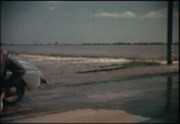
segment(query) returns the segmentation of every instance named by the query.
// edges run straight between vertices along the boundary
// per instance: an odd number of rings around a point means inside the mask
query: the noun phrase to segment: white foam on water
[[[112,58],[98,58],[82,57],[63,57],[57,56],[55,57],[51,56],[35,55],[30,55],[22,54],[22,56],[34,61],[49,62],[64,62],[79,63],[121,63],[129,61],[129,60],[122,58],[116,58],[118,59]]]

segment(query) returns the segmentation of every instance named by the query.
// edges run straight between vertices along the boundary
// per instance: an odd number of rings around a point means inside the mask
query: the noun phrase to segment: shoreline
[[[53,46],[68,45],[167,45],[167,43],[157,42],[159,43],[154,42],[146,43],[140,42],[138,43],[89,43],[75,44],[70,44],[66,43],[62,44],[52,44],[48,43],[46,44],[41,43],[33,44],[0,44],[3,46]],[[173,42],[172,45],[179,45],[179,42]]]

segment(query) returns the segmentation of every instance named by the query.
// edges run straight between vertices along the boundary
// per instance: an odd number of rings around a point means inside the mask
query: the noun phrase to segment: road
[[[97,82],[87,83],[89,84],[65,85],[44,85],[40,88],[32,91],[27,91],[23,99],[18,103],[14,105],[9,105],[5,106],[4,112],[1,116],[1,122],[45,122],[67,122],[64,117],[68,117],[70,122],[119,122],[158,123],[179,123],[179,79],[178,72],[174,74],[152,76],[148,76],[143,78],[137,78],[126,80],[113,80]],[[60,114],[56,119],[58,120],[53,120],[53,116],[58,115],[56,113]],[[49,117],[49,119],[43,121],[43,117],[45,118]],[[36,117],[41,117],[42,120]],[[81,115],[77,114],[81,113]]]

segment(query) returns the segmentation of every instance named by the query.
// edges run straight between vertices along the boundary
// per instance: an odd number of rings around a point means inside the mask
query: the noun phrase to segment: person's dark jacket
[[[9,55],[6,51],[2,50],[0,52],[0,83],[2,87],[2,84],[6,84],[5,85],[9,83],[15,83],[20,81],[25,72],[25,70],[22,65]],[[8,79],[6,79],[7,71],[8,70],[13,73],[11,75]]]

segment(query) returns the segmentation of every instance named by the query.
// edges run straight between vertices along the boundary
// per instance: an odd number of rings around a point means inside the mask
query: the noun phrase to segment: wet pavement
[[[70,111],[85,110],[102,110],[106,112],[114,110],[115,111],[122,111],[132,115],[143,117],[148,119],[142,119],[135,122],[142,123],[179,123],[179,77],[178,72],[174,74],[161,75],[153,76],[149,76],[142,78],[136,78],[128,80],[107,81],[99,82],[94,82],[86,84],[70,85],[65,86],[59,85],[51,86],[45,85],[38,89],[30,91],[27,91],[23,99],[18,103],[14,105],[9,105],[5,107],[4,111],[1,116],[1,122],[16,122],[17,120],[32,117],[37,117],[37,115],[44,115],[54,113],[62,113]],[[121,118],[121,113],[120,115],[116,118]]]

